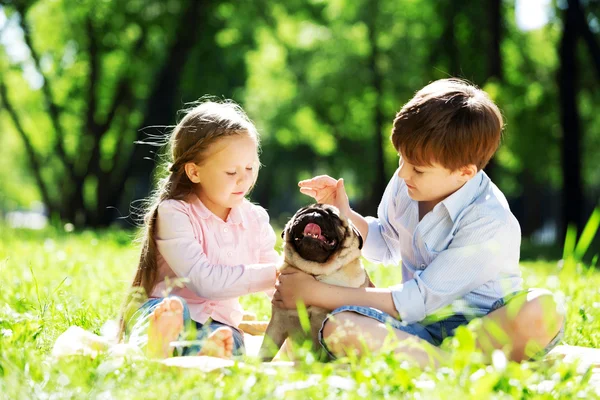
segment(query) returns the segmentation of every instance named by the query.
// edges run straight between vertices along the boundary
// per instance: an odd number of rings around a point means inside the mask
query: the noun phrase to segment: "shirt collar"
[[[214,218],[222,222],[221,218],[217,217],[213,212],[208,209],[196,195],[192,196],[191,203],[197,214],[201,218],[205,220],[210,218]],[[231,224],[240,225],[244,228],[248,227],[247,219],[241,209],[241,206],[232,208],[227,219],[225,223]]]
[[[464,208],[468,206],[476,195],[484,179],[485,174],[482,169],[472,178],[468,181],[459,189],[441,202],[447,210],[452,221],[455,222],[456,218]]]
[[[233,207],[230,212],[226,222],[228,223],[235,224],[239,225],[246,229],[247,225],[247,221],[245,216],[241,209],[241,206],[236,206],[238,207]]]

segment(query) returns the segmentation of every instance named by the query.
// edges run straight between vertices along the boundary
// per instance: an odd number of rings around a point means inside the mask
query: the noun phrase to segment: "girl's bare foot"
[[[180,299],[173,297],[162,299],[162,301],[152,312],[149,317],[148,341],[147,350],[148,357],[157,358],[168,358],[172,353],[171,342],[177,339],[183,328],[183,305]]]
[[[205,341],[198,355],[210,356],[228,359],[232,357],[234,343],[232,330],[225,327],[221,327],[211,333]]]

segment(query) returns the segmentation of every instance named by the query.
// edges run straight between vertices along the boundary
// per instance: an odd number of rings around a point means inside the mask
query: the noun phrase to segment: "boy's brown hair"
[[[418,91],[415,95],[397,114],[393,124],[391,140],[395,148],[413,165],[430,166],[435,162],[452,171],[470,164],[476,165],[479,170],[485,167],[499,146],[503,128],[503,119],[499,109],[484,91],[461,79],[442,79],[433,82]]]

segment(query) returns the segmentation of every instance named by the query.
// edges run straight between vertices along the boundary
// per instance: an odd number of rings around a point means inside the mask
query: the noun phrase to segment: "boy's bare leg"
[[[551,293],[547,291],[538,290],[514,298],[505,306],[479,319],[474,325],[478,345],[489,363],[493,350],[504,349],[508,350],[507,357],[516,362],[527,360],[546,347],[557,334],[564,321],[564,311],[557,304]],[[330,352],[337,356],[344,356],[347,349],[351,349],[360,356],[366,343],[368,351],[375,352],[381,348],[388,333],[387,327],[378,321],[352,312],[343,312],[335,315],[335,321],[329,318],[323,330],[324,339]],[[421,366],[439,366],[450,355],[416,336],[397,330],[393,330],[399,343],[395,345],[395,351],[413,359]]]
[[[149,317],[147,353],[148,357],[157,358],[166,358],[170,356],[172,352],[171,342],[177,339],[183,328],[183,305],[180,299],[172,297],[162,300],[152,312]]]
[[[329,319],[324,326],[323,333],[324,340],[330,352],[337,357],[346,355],[347,349],[353,351],[358,355],[362,354],[366,346],[368,351],[375,352],[381,349],[389,332],[386,325],[374,319],[352,312],[342,312],[335,315],[334,319]],[[445,352],[425,341],[413,335],[394,329],[398,342],[394,344],[395,353],[400,353],[417,362],[421,367],[441,365],[443,360],[448,358]]]
[[[234,344],[233,333],[231,329],[226,327],[221,327],[212,332],[204,342],[201,349],[198,354],[199,355],[209,356],[229,359],[232,357]]]
[[[557,334],[564,321],[564,310],[558,306],[553,296],[549,291],[537,290],[532,292],[523,294],[512,299],[507,305],[496,310],[481,319],[475,328],[478,344],[484,355],[490,356],[494,349],[506,349],[508,359],[519,362],[530,358],[540,351],[544,349]]]

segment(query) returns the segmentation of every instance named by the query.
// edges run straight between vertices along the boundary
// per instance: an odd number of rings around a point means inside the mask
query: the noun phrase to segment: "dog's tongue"
[[[316,236],[320,239],[322,240],[326,239],[321,235],[321,229],[319,225],[314,223],[308,223],[304,229],[304,235],[309,235]]]
[[[321,235],[321,229],[319,225],[314,223],[310,223],[306,225],[303,233],[306,234],[317,235],[317,236]]]

